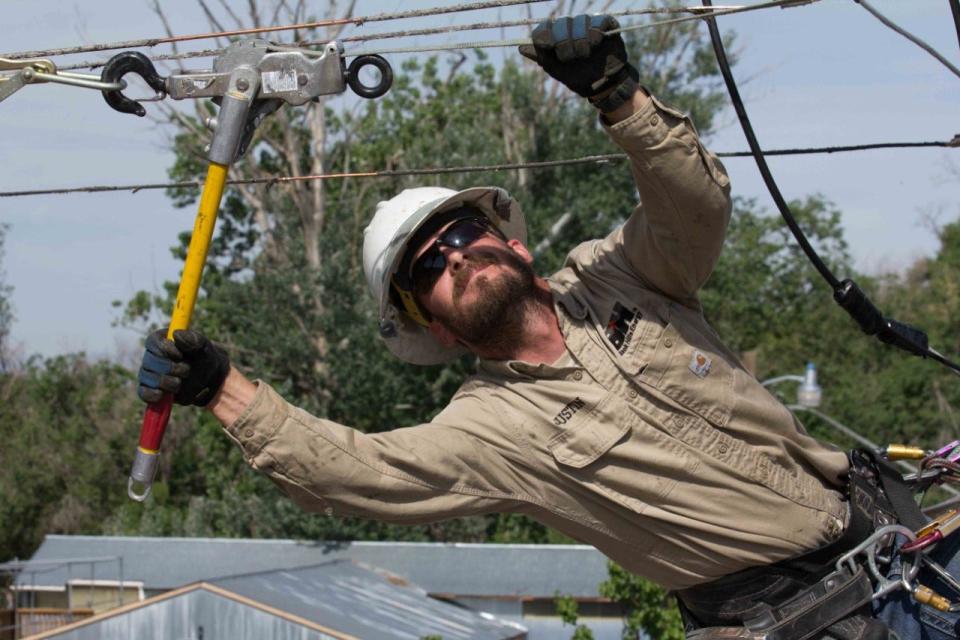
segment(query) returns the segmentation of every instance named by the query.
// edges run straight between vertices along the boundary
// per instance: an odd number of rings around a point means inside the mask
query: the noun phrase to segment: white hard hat
[[[462,346],[445,347],[435,340],[426,328],[407,313],[396,306],[391,299],[391,287],[395,297],[403,292],[393,286],[394,275],[412,237],[427,221],[438,214],[466,207],[474,207],[491,220],[507,239],[516,239],[526,243],[526,223],[518,203],[503,189],[495,187],[477,187],[460,191],[439,187],[421,187],[405,190],[389,200],[378,202],[374,217],[364,231],[363,254],[363,266],[369,289],[379,304],[379,327],[381,336],[392,353],[403,360],[415,364],[427,365],[447,362],[467,352]]]

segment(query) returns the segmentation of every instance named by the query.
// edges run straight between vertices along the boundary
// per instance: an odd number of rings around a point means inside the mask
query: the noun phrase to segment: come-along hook
[[[119,82],[126,73],[136,73],[152,88],[162,97],[166,94],[166,80],[158,74],[152,62],[141,52],[127,51],[115,55],[107,62],[102,71],[100,79],[104,82]],[[102,94],[105,100],[113,109],[125,113],[130,113],[142,117],[146,113],[144,107],[138,102],[124,95],[122,90],[103,90]]]

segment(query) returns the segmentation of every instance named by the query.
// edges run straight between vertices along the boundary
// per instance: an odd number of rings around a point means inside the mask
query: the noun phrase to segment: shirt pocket
[[[685,317],[686,310],[683,314],[671,314],[669,321],[658,336],[651,356],[636,378],[640,383],[653,387],[681,405],[716,426],[724,427],[730,421],[734,398],[734,368],[713,337],[712,332],[702,319],[697,323]]]
[[[693,463],[682,445],[646,421],[613,393],[609,393],[593,407],[576,415],[568,424],[567,428],[554,435],[546,445],[561,473],[577,482],[583,491],[610,499],[638,513],[667,496]]]

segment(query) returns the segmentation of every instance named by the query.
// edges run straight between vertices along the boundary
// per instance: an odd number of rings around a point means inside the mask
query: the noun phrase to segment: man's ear
[[[435,320],[434,320],[429,323],[428,329],[433,337],[444,347],[452,347],[458,344],[458,339],[445,325]]]
[[[506,243],[508,247],[516,253],[528,264],[532,264],[534,260],[532,255],[524,244],[519,240],[515,239],[509,239]]]

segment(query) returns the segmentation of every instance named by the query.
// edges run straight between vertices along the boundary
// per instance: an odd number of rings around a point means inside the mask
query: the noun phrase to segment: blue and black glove
[[[536,62],[551,76],[581,96],[591,99],[592,104],[604,112],[608,112],[626,102],[638,89],[638,71],[629,64],[624,42],[620,34],[606,35],[606,32],[618,29],[620,25],[614,17],[607,15],[580,15],[543,21],[531,33],[532,45],[520,45],[519,52],[524,56]]]
[[[165,393],[173,394],[175,403],[182,405],[206,406],[221,388],[230,368],[229,358],[226,352],[199,332],[192,330],[176,330],[173,341],[166,339],[166,330],[159,330],[149,335],[145,342],[145,349],[138,377],[138,395],[141,400],[150,403],[159,401]]]

